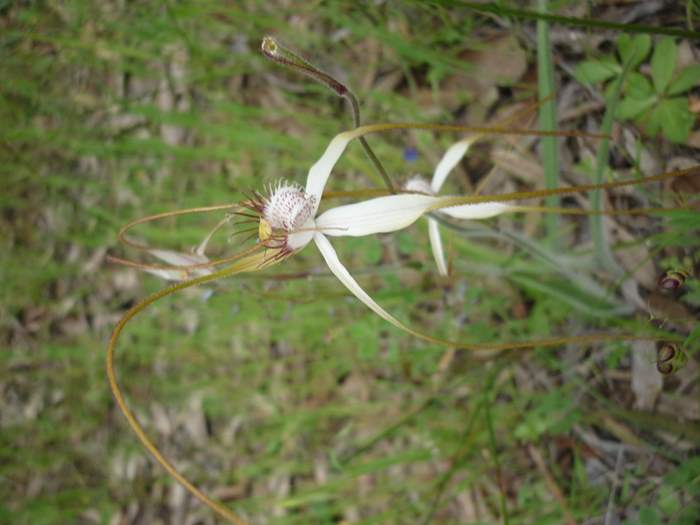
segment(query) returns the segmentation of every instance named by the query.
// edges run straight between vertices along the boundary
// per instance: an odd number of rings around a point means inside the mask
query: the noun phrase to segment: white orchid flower
[[[426,194],[410,193],[380,197],[352,204],[342,205],[317,214],[325,186],[333,168],[351,140],[368,131],[364,127],[337,135],[330,143],[322,156],[309,170],[305,189],[295,185],[281,183],[269,189],[269,196],[257,194],[248,207],[259,215],[259,240],[267,247],[276,251],[274,258],[283,258],[302,249],[313,240],[332,273],[359,299],[372,310],[387,321],[411,333],[415,333],[380,307],[359,285],[341,262],[328,237],[350,236],[355,237],[398,231],[410,225],[427,212],[437,210],[459,218],[480,219],[489,218],[516,208],[511,205],[500,202],[484,202],[453,206],[453,202],[465,199],[458,197],[440,197]],[[463,153],[446,155],[447,160],[439,165],[434,180],[441,183]]]
[[[179,263],[192,261],[196,264],[180,264],[169,267],[140,266],[172,281],[192,277],[195,282],[207,282],[221,276],[258,269],[272,265],[303,249],[313,240],[332,273],[362,302],[381,317],[398,327],[425,340],[439,341],[408,327],[389,314],[364,291],[340,261],[328,237],[363,236],[397,231],[407,227],[428,212],[437,211],[459,219],[486,219],[505,213],[531,208],[506,202],[557,194],[566,194],[586,189],[629,185],[631,181],[515,193],[499,196],[435,196],[449,174],[478,137],[486,133],[533,134],[530,130],[494,128],[466,128],[459,126],[420,124],[374,124],[341,133],[332,139],[322,156],[309,170],[305,189],[295,184],[281,183],[268,188],[267,195],[257,193],[242,206],[249,210],[242,215],[257,223],[259,243],[255,246],[266,248],[269,254],[259,254],[243,259],[228,269],[213,271],[214,266],[235,260],[238,256],[208,262],[203,249],[211,236],[227,219],[219,223],[193,254],[148,249],[150,253],[168,262]],[[412,192],[369,199],[361,202],[335,207],[318,214],[324,188],[332,170],[350,141],[369,133],[387,131],[393,129],[428,129],[448,131],[468,131],[478,134],[452,145],[437,166],[430,187],[426,183],[410,188]],[[446,274],[447,270],[436,221],[430,219],[430,237],[440,273]],[[175,212],[181,214],[236,207],[221,205],[211,207]],[[565,135],[569,132],[536,132],[541,135]],[[131,226],[159,216],[132,222]]]

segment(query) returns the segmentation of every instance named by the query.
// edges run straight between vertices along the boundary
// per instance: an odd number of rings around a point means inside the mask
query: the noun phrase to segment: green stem
[[[492,14],[503,17],[513,17],[519,19],[541,20],[570,26],[594,29],[615,30],[627,33],[636,33],[666,35],[696,40],[700,39],[700,32],[669,27],[651,26],[639,24],[627,24],[595,19],[564,16],[508,7],[499,3],[480,3],[457,0],[452,0],[441,3],[464,7],[478,12]]]
[[[540,107],[540,125],[543,130],[552,131],[557,129],[557,121],[555,103],[553,95],[555,90],[553,65],[548,25],[547,21],[539,19],[537,23],[538,88],[540,100],[551,98]],[[559,173],[560,169],[557,137],[544,137],[541,141],[541,153],[544,171],[546,188],[556,188],[559,184]],[[544,218],[545,227],[548,243],[551,248],[556,248],[560,234],[560,216],[551,213]],[[557,207],[561,204],[558,196],[552,196],[545,199],[547,207]],[[543,13],[547,13],[547,0],[538,0],[538,8]]]

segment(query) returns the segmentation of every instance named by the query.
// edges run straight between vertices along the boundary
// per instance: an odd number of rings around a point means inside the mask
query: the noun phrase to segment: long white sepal
[[[371,199],[353,204],[345,205],[330,209],[320,215],[316,220],[316,227],[326,234],[333,236],[362,236],[396,231],[405,228],[414,222],[431,208],[440,203],[441,197],[437,197],[415,194],[402,194]]]
[[[434,258],[440,275],[445,276],[449,275],[446,262],[438,223],[435,219],[428,217],[428,223],[429,237]]]
[[[410,333],[414,332],[388,313],[371,298],[361,287],[355,280],[338,258],[337,254],[329,240],[321,233],[314,234],[314,240],[321,254],[332,273],[338,278],[341,283],[369,308],[378,315],[393,325]]]
[[[431,183],[431,188],[434,193],[438,193],[445,181],[447,177],[454,168],[461,160],[464,156],[473,142],[475,138],[468,138],[458,142],[449,147],[436,167]]]
[[[209,261],[208,257],[196,253],[190,254],[158,249],[152,249],[147,252],[160,259],[166,263],[173,266],[187,266],[195,264],[205,263]],[[152,274],[171,281],[181,281],[193,276],[199,276],[211,274],[212,272],[211,268],[203,267],[189,270],[185,269],[168,269],[146,268],[144,270]]]
[[[327,181],[330,175],[332,170],[350,141],[357,135],[351,131],[341,133],[333,138],[320,158],[310,169],[307,176],[306,193],[312,195],[316,198],[316,203],[314,212],[314,216],[319,204]]]
[[[439,211],[454,218],[461,219],[485,219],[500,215],[504,213],[518,211],[519,207],[499,202],[483,202],[485,203],[468,204],[455,206],[444,208],[440,208]]]

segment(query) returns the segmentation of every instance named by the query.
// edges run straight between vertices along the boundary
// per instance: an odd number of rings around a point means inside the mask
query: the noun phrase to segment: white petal
[[[317,209],[328,178],[333,168],[344,151],[347,145],[358,134],[350,131],[341,133],[333,138],[321,157],[310,169],[307,176],[306,193],[312,195],[316,198],[316,207],[313,214],[314,216]]]
[[[407,227],[432,207],[439,204],[442,198],[415,194],[403,194],[376,198],[353,204],[336,207],[326,211],[316,219],[316,225],[323,233],[333,236],[362,236],[380,233],[392,232]]]
[[[447,276],[448,272],[438,222],[434,219],[428,216],[428,223],[429,237],[434,258],[440,275]]]
[[[209,260],[206,256],[194,253],[190,254],[166,250],[152,249],[147,252],[169,264],[175,266],[186,266],[196,264],[205,263]]]
[[[152,249],[147,252],[160,259],[166,263],[173,266],[188,266],[208,262],[209,260],[206,256],[195,253],[191,254],[157,249]],[[177,281],[185,280],[189,277],[212,274],[212,269],[205,267],[192,269],[167,269],[145,268],[144,270],[152,274],[168,280]]]
[[[327,238],[321,233],[314,234],[314,240],[325,261],[332,272],[340,281],[340,282],[369,308],[382,318],[398,328],[418,338],[432,343],[474,350],[482,350],[489,346],[493,347],[497,345],[462,343],[436,338],[432,336],[415,330],[407,326],[387,312],[372,299],[359,285],[340,261],[333,247]],[[488,349],[489,355],[493,353],[493,349]]]
[[[457,219],[484,219],[493,217],[511,211],[517,211],[519,207],[498,202],[483,202],[485,203],[468,204],[444,208],[440,208],[439,211]]]
[[[209,242],[215,233],[230,221],[233,216],[231,215],[225,217],[217,223],[213,229],[208,233],[200,244],[195,251],[195,254],[206,258],[205,255],[206,249]]]
[[[440,190],[447,177],[454,168],[462,159],[475,139],[473,138],[468,138],[453,144],[446,152],[436,167],[431,184],[432,191],[436,193]]]
[[[318,248],[332,273],[339,279],[341,283],[369,308],[382,318],[399,328],[413,333],[414,332],[392,316],[374,301],[360,286],[351,275],[339,259],[336,252],[331,244],[325,236],[319,232],[314,235],[314,240]]]

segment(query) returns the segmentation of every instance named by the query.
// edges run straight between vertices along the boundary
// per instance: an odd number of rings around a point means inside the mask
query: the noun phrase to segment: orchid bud
[[[338,96],[345,97],[349,92],[347,87],[300,56],[278,42],[274,37],[267,36],[262,39],[261,50],[264,55],[274,61],[294,69],[311,77],[325,85],[335,92]]]

